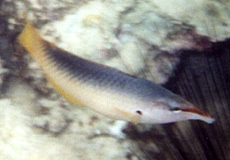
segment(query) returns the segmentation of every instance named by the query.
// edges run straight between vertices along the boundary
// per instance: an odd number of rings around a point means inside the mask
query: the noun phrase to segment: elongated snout
[[[207,113],[206,113],[203,111],[195,107],[191,108],[183,108],[182,111],[190,120],[201,120],[205,122],[210,124],[214,122],[215,120],[212,116]]]

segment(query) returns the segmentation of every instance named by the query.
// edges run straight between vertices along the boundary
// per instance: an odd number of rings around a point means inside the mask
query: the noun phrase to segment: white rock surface
[[[56,2],[50,1],[50,9],[46,10],[42,13],[46,6],[42,3],[36,3],[39,1],[30,1],[32,5],[28,6],[22,1],[15,4],[21,9],[17,11],[17,16],[22,17],[23,12],[27,12],[30,19],[35,23],[41,26],[40,31],[46,39],[53,42],[60,47],[72,53],[88,59],[114,67],[129,73],[136,74],[144,69],[149,68],[156,63],[154,60],[146,61],[146,59],[154,59],[155,56],[165,51],[175,54],[178,50],[185,49],[195,49],[202,50],[208,48],[211,41],[220,41],[230,37],[230,18],[229,8],[230,2],[226,1],[190,0],[172,0],[168,1],[144,0],[134,0],[116,1],[118,0],[105,1],[93,0],[86,3],[81,1],[80,5],[69,5],[74,2],[64,2],[66,1]],[[163,74],[159,71],[165,69],[160,67],[157,71],[152,73],[152,78],[147,76],[149,79],[156,80],[157,83],[164,83],[168,77]],[[50,12],[59,8],[65,8],[66,10],[58,12]],[[58,14],[61,18],[57,20],[54,19]],[[43,20],[49,21],[46,24],[42,23]],[[169,64],[174,62],[169,59]],[[161,81],[158,77],[163,77]],[[144,62],[148,62],[146,65]]]
[[[119,142],[121,138],[124,139],[125,137],[121,131],[125,127],[126,123],[124,122],[117,122],[115,123],[109,119],[90,111],[71,106],[61,107],[60,101],[49,101],[45,99],[41,99],[36,103],[36,93],[34,93],[33,89],[24,83],[19,81],[17,82],[11,82],[12,84],[7,94],[9,98],[0,100],[0,160],[48,160],[52,159],[57,160],[66,160],[83,159],[87,160],[100,159],[104,160],[111,159],[126,159],[126,154],[130,152],[128,148],[129,144],[128,141]],[[38,111],[40,106],[37,105],[38,103],[49,110],[50,114],[41,115]]]

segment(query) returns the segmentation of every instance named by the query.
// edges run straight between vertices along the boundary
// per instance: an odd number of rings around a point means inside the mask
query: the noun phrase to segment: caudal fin
[[[19,42],[28,52],[34,58],[35,58],[39,55],[37,54],[41,54],[42,51],[43,53],[44,46],[44,42],[43,40],[36,29],[33,25],[29,20],[25,20],[27,21],[27,23],[23,31],[19,36],[18,38]]]

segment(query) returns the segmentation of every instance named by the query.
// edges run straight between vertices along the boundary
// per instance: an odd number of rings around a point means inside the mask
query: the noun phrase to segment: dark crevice
[[[143,129],[135,129],[135,132],[130,131],[125,133],[139,146],[143,158],[147,160],[154,160],[160,157],[163,160],[211,160],[230,160],[230,80],[230,39],[222,42],[213,43],[210,49],[200,52],[195,50],[189,51],[180,51],[181,55],[181,62],[178,66],[173,77],[164,86],[175,93],[180,95],[189,101],[195,104],[199,108],[207,112],[216,118],[216,122],[210,125],[200,121],[183,122],[171,124],[161,125],[161,127],[152,126],[153,129],[146,131]],[[153,147],[151,151],[151,145],[144,145],[146,142],[153,143],[159,148],[159,152],[153,152]],[[161,135],[160,139],[156,138],[156,133]],[[192,125],[185,125],[190,123]]]

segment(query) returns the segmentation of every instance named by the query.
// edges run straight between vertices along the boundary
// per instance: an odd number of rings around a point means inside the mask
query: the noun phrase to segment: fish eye
[[[175,108],[171,108],[170,111],[172,111],[176,113],[177,113],[181,112],[181,108],[179,107],[173,107]]]
[[[137,110],[136,113],[140,115],[142,115],[142,112],[139,110]]]

